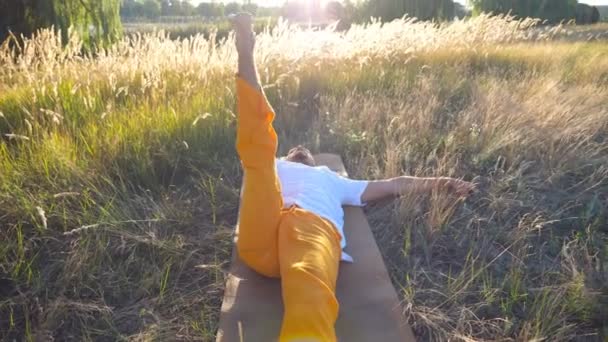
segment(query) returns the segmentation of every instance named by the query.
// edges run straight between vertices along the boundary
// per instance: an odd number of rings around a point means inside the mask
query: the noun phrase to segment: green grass
[[[604,43],[530,41],[507,19],[478,18],[469,22],[439,27],[403,21],[384,26],[355,27],[347,33],[311,32],[279,26],[272,35],[259,35],[257,59],[268,96],[278,114],[276,124],[283,152],[301,142],[314,150],[341,153],[353,178],[384,178],[403,174],[456,176],[479,181],[481,191],[465,203],[456,203],[437,194],[420,198],[407,197],[367,207],[366,211],[408,319],[420,340],[578,340],[601,341],[607,337],[608,181],[608,48]],[[241,171],[234,148],[235,108],[234,80],[235,56],[231,40],[217,44],[198,37],[188,41],[172,41],[155,35],[122,43],[106,54],[94,57],[80,56],[76,38],[66,50],[45,32],[14,58],[6,46],[0,53],[0,162],[0,338],[10,340],[214,340],[237,216]]]

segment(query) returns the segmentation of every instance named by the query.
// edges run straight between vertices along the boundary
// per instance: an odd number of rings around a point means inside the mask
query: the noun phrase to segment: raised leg
[[[265,97],[259,84],[253,58],[254,37],[251,28],[251,18],[246,15],[239,15],[234,20],[239,58],[239,76],[237,80],[237,110],[238,114],[237,141],[237,149],[244,171],[244,175],[239,216],[239,228],[237,246],[240,258],[249,266],[261,274],[272,277],[279,277],[278,250],[278,229],[283,205],[279,181],[276,172],[277,135],[272,125],[275,114]]]

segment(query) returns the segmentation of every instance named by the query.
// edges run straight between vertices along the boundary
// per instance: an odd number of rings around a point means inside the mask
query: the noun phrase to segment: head
[[[315,166],[316,164],[314,159],[310,151],[306,148],[300,145],[299,146],[292,148],[284,159],[288,161],[293,162],[299,163],[310,166]]]

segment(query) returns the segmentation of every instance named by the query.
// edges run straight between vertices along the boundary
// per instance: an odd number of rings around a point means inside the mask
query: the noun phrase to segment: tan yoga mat
[[[336,331],[339,341],[384,342],[404,342],[415,341],[411,330],[402,314],[402,309],[379,250],[362,209],[353,207],[345,207],[345,232],[347,243],[346,252],[354,258],[354,264],[341,262],[337,284],[337,296],[340,306],[339,316],[336,325]],[[280,281],[262,276],[249,268],[240,261],[234,251],[230,273],[227,279],[216,342],[269,342],[278,340],[283,312]],[[319,165],[326,165],[335,172],[347,176],[341,157],[331,154],[320,154],[314,157]]]

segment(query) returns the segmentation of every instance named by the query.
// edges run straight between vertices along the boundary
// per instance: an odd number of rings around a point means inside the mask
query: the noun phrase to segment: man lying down
[[[466,196],[475,189],[474,184],[451,178],[422,178],[406,176],[376,181],[353,180],[342,177],[324,167],[315,166],[315,161],[309,150],[301,146],[291,149],[286,157],[277,160],[277,135],[272,125],[275,113],[267,101],[259,82],[253,56],[255,41],[251,15],[239,14],[232,18],[235,31],[238,56],[237,96],[238,105],[237,151],[243,166],[244,174],[239,220],[238,253],[243,262],[262,275],[281,278],[284,313],[279,341],[336,341],[335,324],[338,314],[338,306],[335,290],[340,260],[353,261],[341,251],[346,244],[343,231],[344,219],[343,205],[360,206],[365,203],[392,196],[429,192],[435,188],[444,188],[457,196]]]

